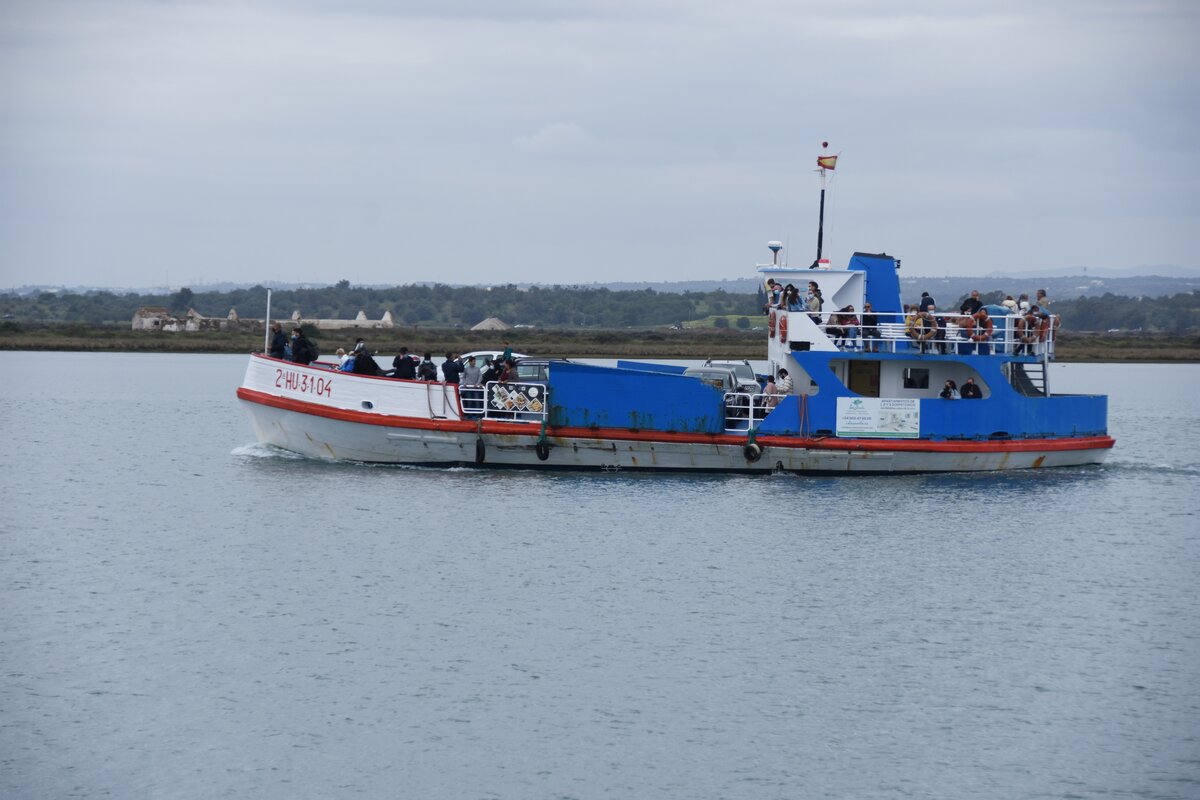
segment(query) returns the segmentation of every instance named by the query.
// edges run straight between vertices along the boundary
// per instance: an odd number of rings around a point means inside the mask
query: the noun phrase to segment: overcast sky
[[[897,254],[907,274],[935,276],[1067,267],[1200,266],[1192,241],[1200,230],[1200,1],[761,0],[481,0],[109,1],[3,0],[0,17],[0,285],[195,286],[214,281],[401,283],[433,280],[456,283],[717,279],[752,276],[770,238],[783,240],[790,263],[808,265],[815,253],[818,186],[814,170],[822,139],[842,155],[827,200],[825,253],[839,266],[856,250]]]

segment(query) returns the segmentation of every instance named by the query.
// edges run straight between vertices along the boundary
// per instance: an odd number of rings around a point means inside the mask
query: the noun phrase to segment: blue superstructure
[[[778,398],[753,397],[740,406],[728,394],[683,374],[683,367],[623,361],[613,368],[556,362],[551,368],[549,427],[559,427],[718,434],[736,430],[761,436],[826,437],[838,435],[838,398],[885,398],[909,400],[919,424],[918,439],[929,441],[993,441],[1106,435],[1107,397],[1050,395],[1046,382],[1046,366],[1052,356],[1053,328],[1048,325],[1029,353],[1018,354],[1017,321],[1003,306],[988,306],[992,319],[992,340],[981,344],[962,338],[963,315],[938,313],[943,329],[938,337],[923,345],[906,334],[895,258],[885,254],[854,253],[846,270],[792,270],[772,264],[761,272],[800,286],[811,280],[829,288],[826,309],[819,315],[772,309],[769,354],[770,372],[787,369],[794,383],[793,394]],[[985,395],[977,400],[945,400],[937,395],[947,379],[962,384],[970,377]],[[855,337],[837,337],[837,310],[851,305],[859,318]],[[869,300],[878,316],[873,337],[863,336],[862,302]],[[748,404],[755,412],[730,415]]]

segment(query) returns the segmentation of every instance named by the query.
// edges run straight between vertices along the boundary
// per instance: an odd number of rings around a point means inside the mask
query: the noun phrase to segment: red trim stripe
[[[822,450],[948,452],[952,453],[995,452],[1062,451],[1110,449],[1116,441],[1107,435],[1013,440],[965,441],[944,441],[782,436],[761,435],[755,441],[762,446]],[[434,420],[341,409],[294,400],[240,387],[237,391],[238,399],[275,408],[337,420],[386,427],[455,432],[469,432],[481,429],[478,421]],[[746,436],[725,434],[681,433],[569,427],[552,427],[547,429],[548,436],[595,440],[641,441],[740,446],[746,443]],[[540,436],[540,426],[529,423],[514,423],[486,420],[482,424],[482,432],[497,435]]]

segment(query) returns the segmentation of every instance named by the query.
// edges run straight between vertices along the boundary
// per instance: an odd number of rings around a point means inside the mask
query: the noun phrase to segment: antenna
[[[779,253],[783,246],[782,242],[773,240],[767,243],[767,247],[773,252],[773,260],[772,262],[773,266],[779,266]]]

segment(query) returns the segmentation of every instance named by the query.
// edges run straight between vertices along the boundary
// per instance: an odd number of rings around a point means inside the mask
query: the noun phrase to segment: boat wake
[[[1148,462],[1128,461],[1117,461],[1109,459],[1102,466],[1103,471],[1134,475],[1140,474],[1159,478],[1168,476],[1179,477],[1200,477],[1200,466]]]
[[[255,443],[236,447],[231,451],[231,455],[238,457],[291,460],[307,460],[305,456],[264,443]]]

